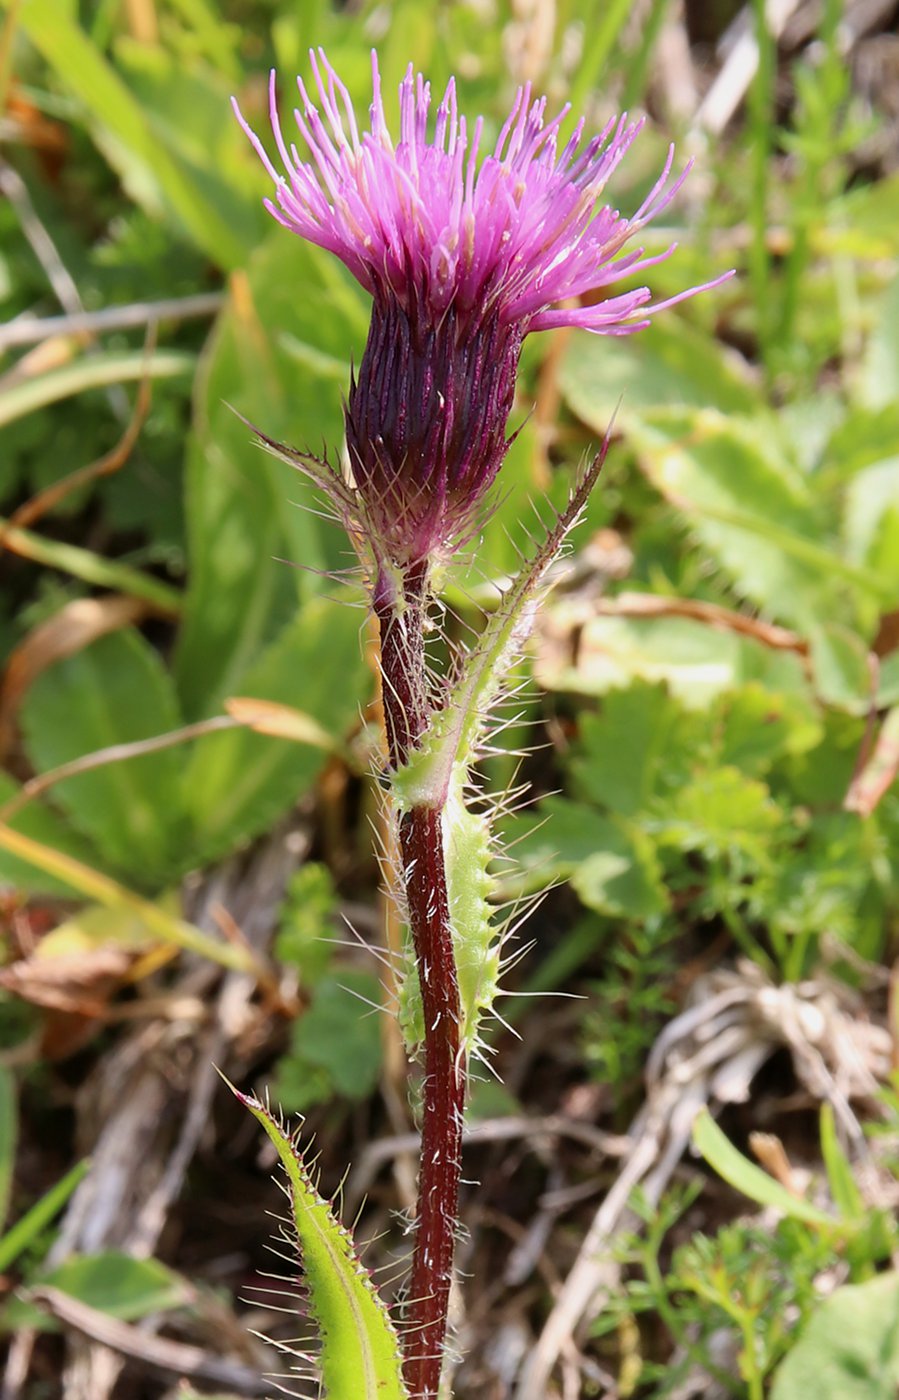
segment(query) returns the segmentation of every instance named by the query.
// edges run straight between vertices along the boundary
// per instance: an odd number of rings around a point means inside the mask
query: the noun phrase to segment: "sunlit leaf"
[[[744,414],[762,410],[762,398],[745,364],[710,335],[675,318],[668,320],[661,318],[638,336],[619,338],[582,336],[572,339],[562,364],[561,385],[568,405],[602,439],[613,415],[619,424],[628,427],[633,419],[649,411],[687,406],[719,408],[722,412]]]

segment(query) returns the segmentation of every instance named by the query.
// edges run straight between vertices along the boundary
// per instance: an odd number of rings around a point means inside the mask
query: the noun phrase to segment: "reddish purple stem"
[[[404,1375],[412,1400],[436,1400],[444,1350],[458,1211],[465,1076],[459,1041],[459,995],[449,916],[441,810],[421,804],[402,815],[399,831],[403,884],[419,977],[425,1036],[425,1053],[417,1231],[405,1334]],[[424,649],[427,566],[421,563],[407,573],[403,597],[397,597],[383,576],[375,589],[375,609],[380,625],[383,699],[391,765],[401,766],[426,727],[431,711],[427,691]]]

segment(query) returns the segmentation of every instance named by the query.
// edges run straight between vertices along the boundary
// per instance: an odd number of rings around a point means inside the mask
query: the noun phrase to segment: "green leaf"
[[[885,1400],[895,1400],[899,1383],[899,1273],[892,1271],[864,1283],[840,1287],[820,1305],[776,1373],[770,1400]]]
[[[822,1153],[832,1198],[842,1217],[851,1220],[861,1220],[865,1214],[865,1202],[854,1179],[851,1166],[838,1140],[832,1106],[829,1102],[822,1105],[820,1116],[820,1132]]]
[[[824,622],[812,630],[810,651],[817,694],[827,703],[845,710],[850,714],[861,715],[868,713],[873,699],[872,673],[869,664],[868,647],[858,633],[838,623]]]
[[[814,808],[839,809],[843,803],[857,765],[859,752],[864,739],[865,728],[862,720],[839,710],[827,709],[820,716],[823,732],[819,743],[811,750],[799,752],[788,760],[790,783],[795,799]]]
[[[634,419],[661,408],[714,407],[726,414],[750,414],[761,410],[763,400],[740,358],[725,348],[716,338],[678,319],[657,319],[648,330],[629,338],[573,336],[563,361],[559,380],[568,406],[593,430],[603,437],[613,416],[627,428]]]
[[[773,839],[785,822],[784,812],[773,800],[766,784],[747,776],[734,767],[722,766],[701,772],[668,798],[658,823],[652,826],[662,841],[684,851],[698,851],[710,860],[741,855],[758,866],[769,864]]]
[[[191,1291],[184,1280],[161,1263],[152,1259],[137,1259],[117,1251],[108,1251],[98,1254],[71,1257],[58,1267],[31,1280],[32,1285],[58,1289],[80,1302],[112,1317],[127,1321],[137,1320],[152,1314],[183,1306],[191,1301]],[[57,1330],[59,1324],[33,1304],[27,1303],[27,1294],[24,1300],[14,1299],[3,1312],[2,1321],[5,1328],[35,1327],[41,1330]]]
[[[194,62],[185,64],[182,54],[121,36],[114,49],[118,67],[139,105],[151,136],[183,182],[182,189],[191,200],[190,215],[197,206],[214,211],[218,228],[204,229],[202,243],[191,225],[192,239],[222,266],[240,266],[269,229],[261,197],[270,183],[230,109],[230,96],[235,90],[235,77],[217,73],[208,66]],[[222,230],[227,228],[227,239],[221,241]]]
[[[651,840],[631,823],[606,816],[589,806],[556,796],[544,799],[536,813],[516,816],[503,825],[503,836],[516,862],[516,873],[502,879],[503,894],[530,892],[545,888],[561,878],[569,879],[585,906],[610,915],[643,918],[665,911],[668,900]]]
[[[609,692],[598,715],[587,715],[582,722],[578,753],[572,767],[580,790],[604,807],[629,817],[643,810],[660,787],[670,788],[684,781],[690,770],[692,736],[700,737],[705,728],[670,695],[664,686],[638,683],[627,689]]]
[[[839,811],[817,813],[801,845],[779,869],[771,891],[771,907],[767,918],[772,932],[794,939],[812,936],[817,941],[822,930],[851,947],[865,960],[878,961],[884,957],[889,936],[888,927],[895,883],[890,845],[876,818],[862,820],[855,812]],[[797,979],[812,969],[801,967],[795,970]],[[821,766],[826,766],[828,755],[821,752]]]
[[[18,1132],[18,1116],[16,1087],[13,1075],[5,1066],[0,1065],[0,1231],[5,1224],[9,1210]]]
[[[569,875],[580,864],[594,855],[599,847],[598,842],[607,823],[593,807],[554,794],[542,800],[538,809],[513,816],[503,823],[502,832],[503,843],[515,861],[518,882],[528,891],[542,889]]]
[[[893,174],[871,182],[855,185],[837,202],[835,218],[816,231],[822,251],[844,253],[870,263],[879,260],[891,260],[899,254],[899,176]]]
[[[161,940],[196,953],[222,965],[243,972],[259,972],[258,957],[248,944],[216,939],[171,914],[160,904],[144,899],[105,874],[50,846],[46,846],[0,823],[0,848],[12,852],[21,859],[50,872],[70,889],[111,909],[130,919],[134,918]]]
[[[321,749],[240,729],[207,736],[197,742],[185,774],[186,799],[193,825],[198,859],[210,861],[264,830],[310,787],[326,759]],[[360,647],[359,615],[350,607],[319,598],[306,605],[242,680],[242,694],[287,705],[295,702],[332,736],[337,747],[352,723],[370,682]]]
[[[852,561],[877,571],[883,571],[884,577],[891,579],[895,590],[899,593],[899,485],[899,456],[894,455],[867,466],[854,475],[847,490],[844,529],[847,555]]]
[[[218,323],[202,357],[195,390],[194,431],[188,451],[187,512],[191,577],[176,654],[176,670],[185,713],[192,719],[216,712],[226,695],[247,693],[244,678],[265,647],[292,618],[298,599],[307,600],[324,587],[319,571],[346,567],[349,547],[341,530],[315,515],[322,503],[300,473],[263,451],[229,404],[274,439],[338,459],[344,431],[341,402],[349,382],[349,357],[362,355],[368,320],[363,294],[337,264],[281,230],[257,252]],[[302,694],[290,697],[303,709]]]
[[[290,1048],[278,1063],[274,1093],[287,1112],[303,1112],[315,1104],[339,1095],[352,1100],[365,1099],[377,1085],[381,1070],[381,1029],[378,1018],[369,1007],[380,1000],[380,984],[373,975],[344,967],[316,984],[311,1006],[292,1022]]]
[[[30,689],[20,712],[29,754],[38,771],[50,769],[100,749],[162,734],[181,724],[170,680],[156,652],[133,628],[110,634],[41,673]],[[190,861],[182,786],[183,754],[173,749],[109,764],[60,782],[54,789],[54,799],[66,810],[76,828],[89,836],[110,865],[147,889],[160,886]]]
[[[90,1165],[88,1160],[83,1160],[68,1171],[65,1176],[31,1207],[0,1239],[0,1274],[12,1266],[24,1251],[33,1244],[66,1204],[85,1175]]]
[[[771,650],[746,637],[687,618],[670,617],[651,619],[598,615],[578,629],[577,661],[573,665],[540,664],[537,678],[546,688],[599,696],[631,685],[635,681],[666,684],[683,706],[705,711],[712,700],[752,677],[777,690],[808,690],[799,657],[790,652]]]
[[[861,379],[859,386],[861,399],[869,408],[883,408],[895,403],[899,393],[899,289],[899,278],[896,278],[882,301],[878,323],[868,341]]]
[[[182,597],[178,590],[152,576],[114,559],[108,559],[89,550],[12,525],[0,516],[0,537],[9,551],[51,569],[58,570],[93,586],[147,600],[164,613],[178,614]]]
[[[317,1190],[294,1139],[288,1135],[260,1102],[235,1090],[236,1095],[262,1125],[276,1149],[288,1178],[293,1220],[297,1233],[310,1309],[322,1335],[320,1363],[326,1397],[337,1400],[407,1400],[408,1393],[403,1383],[398,1339],[387,1310],[356,1253],[351,1238]]]
[[[243,31],[240,25],[227,22],[212,0],[171,0],[171,9],[177,12],[191,36],[191,49],[196,46],[197,50],[207,56],[217,71],[226,75],[235,82],[240,80],[241,68],[238,56],[243,38]]]
[[[894,651],[881,660],[878,690],[878,703],[882,706],[894,706],[899,703],[899,651]],[[896,544],[899,545],[899,537]]]
[[[803,631],[821,620],[847,613],[846,596],[870,609],[890,600],[888,584],[872,571],[850,563],[822,541],[824,531],[809,482],[769,445],[763,446],[757,428],[708,412],[659,414],[631,429],[630,435],[652,484],[684,514],[703,543],[747,597]]]
[[[328,866],[320,862],[307,861],[293,873],[288,882],[274,944],[275,957],[297,973],[301,986],[308,988],[319,983],[333,960],[335,932],[339,901],[332,874]]]
[[[899,401],[893,401],[875,410],[857,406],[848,411],[831,433],[822,452],[823,461],[816,475],[816,480],[834,481],[839,485],[849,482],[850,488],[854,477],[868,468],[874,468],[896,457],[899,440]]]
[[[838,1222],[803,1199],[795,1197],[786,1188],[739,1152],[720,1129],[707,1109],[701,1109],[694,1123],[692,1136],[694,1148],[726,1182],[760,1206],[775,1209],[788,1217],[811,1225],[833,1230],[837,1228]]]
[[[200,182],[153,131],[142,106],[125,81],[72,16],[71,7],[63,0],[30,0],[21,15],[21,26],[63,84],[76,95],[89,117],[98,144],[137,202],[154,213],[164,205],[198,246],[219,266],[234,267],[243,263],[248,249],[238,236],[228,212],[206,190],[207,181]],[[229,120],[223,111],[222,122]]]
[[[779,693],[754,681],[736,691],[723,697],[718,703],[714,719],[716,759],[723,765],[731,765],[752,776],[762,776],[782,756],[799,754],[814,749],[823,736],[823,728],[810,702],[801,696]]]
[[[572,872],[570,882],[584,905],[606,915],[645,919],[666,911],[669,902],[662,878],[662,873],[652,840],[632,824],[619,820],[598,820],[593,817],[598,849]]]

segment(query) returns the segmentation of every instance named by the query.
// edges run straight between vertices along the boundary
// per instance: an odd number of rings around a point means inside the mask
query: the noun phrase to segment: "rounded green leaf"
[[[56,663],[37,678],[24,701],[21,715],[29,756],[39,773],[108,747],[161,735],[178,727],[181,722],[172,685],[157,652],[133,629],[109,634],[72,656]],[[53,803],[64,808],[74,826],[91,839],[109,867],[145,889],[158,888],[184,869],[189,856],[182,784],[183,753],[172,749],[105,765],[60,782],[53,789]]]

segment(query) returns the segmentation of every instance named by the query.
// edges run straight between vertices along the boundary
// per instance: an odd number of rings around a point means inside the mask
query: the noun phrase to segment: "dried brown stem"
[[[669,617],[673,616],[689,618],[726,631],[732,631],[751,638],[772,649],[794,651],[804,656],[808,650],[808,642],[796,633],[759,618],[740,613],[717,604],[694,599],[635,592],[624,592],[613,597],[596,600],[594,607],[596,612],[603,615],[643,618]]]

